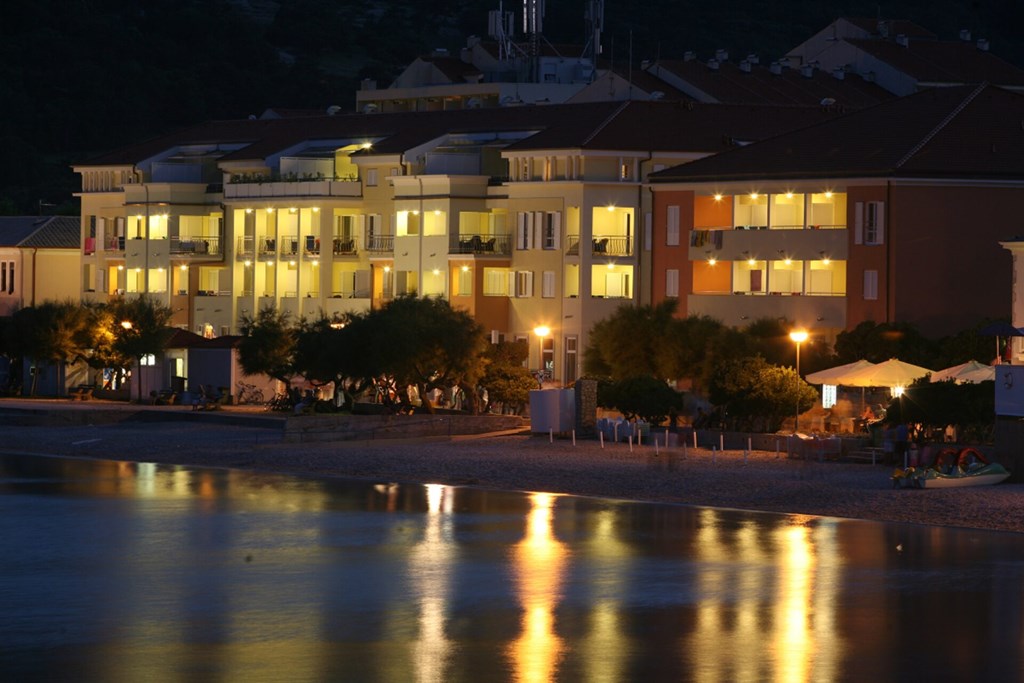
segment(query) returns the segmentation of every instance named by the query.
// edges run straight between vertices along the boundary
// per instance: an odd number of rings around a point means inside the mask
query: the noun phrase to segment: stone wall
[[[436,438],[524,429],[526,425],[520,416],[487,415],[474,416],[464,415],[341,415],[309,415],[289,417],[285,428],[284,441],[294,443],[328,442],[335,441],[369,441],[381,439],[408,439],[432,437]]]

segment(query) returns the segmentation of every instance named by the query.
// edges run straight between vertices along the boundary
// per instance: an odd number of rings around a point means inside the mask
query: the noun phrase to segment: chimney
[[[806,78],[812,78],[814,74],[814,68],[811,64],[806,64],[800,67],[801,75]]]
[[[897,44],[904,47],[909,47],[909,41],[908,37],[904,34],[897,34],[895,39]]]
[[[707,67],[711,70],[718,71],[720,64],[717,59],[710,59],[707,63]]]
[[[877,24],[877,30],[880,37],[884,38],[888,38],[889,30],[888,23],[884,21],[879,21]]]
[[[651,65],[651,61],[649,59],[645,59],[641,61],[640,68],[645,71],[649,69]]]
[[[769,69],[770,73],[777,75],[782,75],[782,67],[781,63],[777,61],[774,61],[770,64]]]
[[[727,62],[729,57],[728,51],[723,49],[717,49],[715,55],[715,59],[720,62]]]
[[[990,44],[988,40],[983,38],[979,38],[977,42],[977,49],[981,51],[988,52],[990,47]]]
[[[361,90],[372,91],[377,89],[377,81],[373,79],[366,78],[361,80]]]
[[[835,79],[840,80],[845,80],[845,69],[841,67],[837,68],[833,69],[832,74]]]
[[[972,39],[971,33],[969,29],[961,29],[959,32],[959,36],[960,40],[966,42],[970,42]]]
[[[759,57],[755,54],[752,53],[747,55],[746,60],[749,64],[755,65],[759,64]]]
[[[693,51],[685,51],[683,55],[683,61],[685,62],[694,61],[696,58],[696,53]]]
[[[751,66],[750,61],[744,60],[739,63],[739,68],[742,72],[747,73],[751,73]]]

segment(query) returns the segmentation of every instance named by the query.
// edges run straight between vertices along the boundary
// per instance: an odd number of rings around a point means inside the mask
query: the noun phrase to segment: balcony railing
[[[304,256],[312,258],[318,258],[320,254],[320,239],[312,235],[307,235],[303,240],[303,250]]]
[[[270,237],[261,237],[256,239],[257,245],[257,253],[260,258],[271,258],[276,256],[277,252],[277,242],[276,238]]]
[[[394,236],[390,235],[374,235],[366,237],[366,250],[371,253],[377,254],[386,253],[392,253],[394,249]]]
[[[594,255],[617,256],[631,256],[633,252],[633,239],[629,237],[610,235],[596,235],[592,240],[592,252]]]
[[[125,252],[125,237],[116,235],[107,235],[104,240],[104,250],[110,252]]]
[[[470,234],[452,235],[449,251],[450,254],[497,255],[506,256],[510,254],[511,242],[511,236],[505,235]]]
[[[220,257],[222,254],[220,236],[191,236],[177,237],[171,236],[169,250],[171,255],[178,256],[211,257]]]
[[[358,251],[355,240],[350,238],[348,239],[341,237],[334,237],[332,244],[332,251],[335,256],[354,256],[358,254]]]
[[[287,257],[293,257],[297,255],[299,250],[299,241],[297,235],[283,235],[280,239],[280,256],[284,258]]]
[[[236,239],[236,259],[239,260],[252,259],[255,255],[255,238],[250,236],[243,236]]]

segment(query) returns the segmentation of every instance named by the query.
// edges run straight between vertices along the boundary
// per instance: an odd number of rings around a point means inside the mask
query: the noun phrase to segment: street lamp
[[[807,340],[809,335],[805,330],[792,330],[789,335],[790,339],[796,344],[796,370],[797,380],[796,403],[794,430],[794,434],[798,431],[799,425],[799,393],[800,371],[800,345]]]
[[[538,325],[533,330],[534,334],[540,339],[539,348],[539,371],[538,382],[542,387],[545,372],[544,361],[544,340],[550,333],[550,328],[545,325]]]

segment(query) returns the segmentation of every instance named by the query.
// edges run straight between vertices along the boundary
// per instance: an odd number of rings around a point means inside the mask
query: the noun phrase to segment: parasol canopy
[[[908,363],[893,358],[858,372],[847,375],[842,383],[846,386],[863,387],[887,387],[891,388],[906,386],[919,378],[932,373],[930,369]]]
[[[932,382],[953,380],[958,384],[967,383],[978,383],[993,380],[995,371],[994,366],[983,364],[974,360],[933,373],[930,378]]]
[[[859,360],[855,362],[823,370],[806,375],[805,379],[808,383],[815,384],[840,385],[846,385],[844,379],[848,376],[853,377],[869,368],[874,367],[875,364],[865,360]]]

